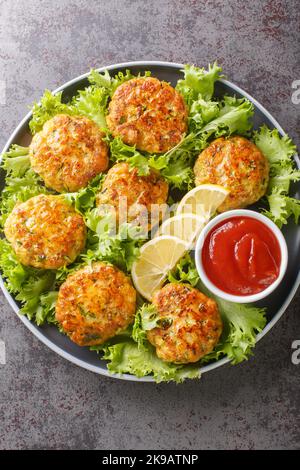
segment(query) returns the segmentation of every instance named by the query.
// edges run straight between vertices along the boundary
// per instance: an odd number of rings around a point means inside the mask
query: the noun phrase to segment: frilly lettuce
[[[74,110],[73,107],[66,103],[62,103],[62,97],[63,93],[59,92],[55,94],[48,90],[46,90],[39,103],[35,102],[32,109],[32,117],[29,123],[29,127],[33,135],[34,134],[40,131],[45,123],[47,121],[53,117],[58,114],[74,114]]]
[[[12,145],[8,151],[2,155],[2,159],[1,166],[5,170],[7,175],[14,177],[22,177],[30,167],[29,148],[27,147],[23,147],[19,145]]]
[[[185,283],[185,282],[189,284],[194,287],[198,284],[199,280],[199,276],[195,264],[194,264],[190,255],[186,254],[177,264],[174,270],[169,273],[168,278],[169,282],[177,283],[178,282]]]
[[[300,212],[300,200],[289,196],[290,186],[291,182],[295,182],[300,180],[300,171],[295,169],[295,165],[292,158],[296,151],[296,147],[287,135],[281,136],[277,129],[270,130],[266,126],[262,126],[260,130],[254,133],[254,142],[259,148],[268,160],[270,167],[270,178],[266,196],[267,201],[269,206],[269,210],[263,210],[264,214],[273,220],[280,228],[288,222],[289,217],[293,216],[296,224],[298,223]]]
[[[135,146],[131,146],[126,144],[118,137],[117,137],[109,141],[110,149],[110,157],[113,162],[127,162],[131,168],[137,168],[139,176],[144,176],[148,175],[150,171],[150,167],[149,162],[147,157],[137,150]]]
[[[133,340],[127,340],[127,341],[104,347],[104,352],[103,359],[109,361],[107,365],[108,370],[114,374],[122,374],[127,373],[132,374],[138,377],[143,377],[151,375],[157,383],[173,381],[180,383],[187,379],[192,379],[200,377],[199,367],[192,365],[183,366],[164,362],[158,358],[153,347],[150,345],[145,349],[141,351]]]
[[[111,76],[107,70],[100,72],[94,69],[92,69],[88,77],[89,82],[94,85],[105,90],[107,94],[111,97],[119,86],[127,81],[137,77],[147,77],[151,75],[151,71],[146,71],[142,74],[133,75],[130,70],[126,69],[125,73],[120,71],[115,76]]]
[[[148,175],[151,169],[159,171],[172,187],[180,189],[190,189],[193,185],[193,173],[192,169],[193,155],[191,151],[191,136],[187,136],[174,148],[162,155],[145,155],[138,151],[135,146],[131,146],[123,143],[121,139],[117,137],[110,141],[111,160],[115,162],[127,162],[131,168],[137,168],[139,176],[144,176]]]
[[[83,90],[80,90],[70,102],[66,103],[62,103],[63,93],[61,92],[55,94],[47,90],[45,92],[39,103],[34,103],[32,110],[32,117],[29,123],[30,131],[34,134],[40,131],[46,122],[57,114],[80,115],[90,118],[101,128],[106,129],[106,119],[105,119],[108,97],[108,96],[105,90],[92,85]]]
[[[141,325],[141,319],[143,314],[143,327],[145,327],[145,317],[151,316],[154,307],[145,305],[137,311],[132,333],[130,330],[123,333],[102,345],[89,348],[103,354],[102,358],[108,361],[107,367],[110,372],[114,374],[123,374],[127,373],[132,374],[138,377],[143,377],[151,375],[157,383],[173,381],[180,383],[187,379],[199,378],[200,374],[199,365],[181,365],[165,362],[158,358],[156,354],[155,349],[146,339],[146,334]],[[147,321],[151,322],[150,317]]]
[[[255,346],[257,334],[262,331],[266,324],[265,309],[243,304],[238,304],[223,300],[214,296],[208,291],[207,295],[216,299],[223,322],[223,332],[219,343],[213,351],[202,359],[202,362],[209,362],[213,360],[217,360],[225,356],[230,360],[232,364],[236,364],[248,359],[253,353],[252,351]],[[204,287],[200,284],[199,289],[204,292]]]
[[[139,349],[143,350],[147,349],[147,341],[146,332],[158,326],[157,321],[157,310],[153,304],[148,304],[144,303],[137,311],[133,328],[132,333],[132,337],[137,344]]]
[[[21,313],[25,314],[29,319],[35,321],[38,325],[50,319],[50,322],[53,322],[53,317],[47,305],[47,310],[42,313],[42,309],[40,301],[43,294],[49,295],[49,291],[53,289],[55,281],[55,273],[51,271],[37,269],[24,266],[18,261],[10,244],[5,239],[0,239],[0,260],[1,270],[5,279],[5,284],[8,291],[15,295],[16,300],[21,303]],[[43,305],[46,306],[46,301]]]
[[[41,193],[52,193],[43,185],[41,180],[35,172],[30,168],[30,164],[28,152],[28,148],[15,145],[13,145],[10,150],[2,155],[2,159],[1,166],[6,172],[5,186],[1,193],[0,206],[0,222],[2,227],[8,215],[13,209],[16,203],[24,202],[30,198]]]
[[[106,92],[103,88],[99,88],[95,86],[90,86],[83,90],[80,90],[71,103],[70,108],[74,114],[82,115],[89,118],[95,122],[98,126],[104,130],[106,130],[106,118],[108,99],[109,98]]]
[[[126,223],[122,224],[116,231],[110,214],[100,216],[98,209],[96,208],[88,212],[85,217],[87,227],[89,228],[87,253],[82,256],[83,261],[90,263],[94,261],[107,261],[117,266],[123,270],[129,272],[133,263],[139,254],[139,248],[143,241],[141,229]]]
[[[88,211],[94,208],[97,193],[101,190],[102,184],[106,176],[102,173],[100,173],[92,180],[89,183],[86,187],[81,189],[77,192],[71,193],[66,193],[62,194],[66,201],[75,207],[75,209],[83,215]]]
[[[240,99],[231,96],[225,96],[219,107],[219,113],[201,129],[201,135],[205,136],[206,139],[212,135],[216,138],[222,136],[229,136],[234,133],[243,135],[248,134],[253,125],[251,121],[254,113],[254,107],[252,103],[246,99],[242,98]]]
[[[201,97],[204,101],[209,101],[213,95],[214,91],[214,85],[217,80],[223,76],[221,74],[222,70],[215,61],[214,65],[209,65],[207,72],[204,68],[200,68],[193,65],[185,65],[183,71],[184,75],[183,79],[178,80],[176,88],[182,95],[189,106],[196,101]]]

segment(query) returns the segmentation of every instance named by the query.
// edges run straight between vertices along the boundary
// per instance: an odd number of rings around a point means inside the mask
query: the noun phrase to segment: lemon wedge
[[[198,186],[194,188],[185,195],[180,202],[175,215],[190,213],[194,214],[200,217],[204,217],[207,222],[218,208],[222,204],[229,193],[227,189],[223,187],[218,185],[208,184],[204,184]]]
[[[164,235],[156,237],[143,245],[140,250],[140,256],[133,264],[131,274],[135,287],[140,294],[149,301],[151,301],[154,292],[161,287],[167,277],[168,273],[174,268],[179,260],[185,253],[188,249],[187,243],[175,236]]]
[[[174,236],[181,239],[188,245],[189,249],[193,249],[195,241],[204,227],[207,221],[203,216],[198,216],[194,214],[190,213],[181,213],[170,218],[165,220],[160,227],[158,233],[160,235],[165,235]]]

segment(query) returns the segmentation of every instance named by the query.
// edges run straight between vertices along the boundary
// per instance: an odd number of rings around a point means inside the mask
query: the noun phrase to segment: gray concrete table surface
[[[130,383],[102,377],[81,369],[61,358],[38,341],[24,326],[1,295],[0,339],[6,342],[7,364],[0,366],[0,448],[127,449],[262,449],[295,449],[300,447],[299,414],[299,368],[291,363],[291,343],[300,337],[300,297],[298,293],[281,320],[257,346],[254,358],[236,367],[227,366],[207,374],[199,381],[190,381],[182,385]],[[0,84],[6,84],[6,100],[2,89],[0,105],[0,144],[1,148],[34,99],[39,98],[45,88],[52,89],[93,67],[133,60],[162,60],[205,65],[217,59],[230,79],[256,97],[278,120],[299,145],[300,105],[293,105],[291,99],[293,80],[300,79],[299,56],[300,17],[299,0],[242,1],[198,0],[109,0],[105,1],[87,0],[0,0]]]

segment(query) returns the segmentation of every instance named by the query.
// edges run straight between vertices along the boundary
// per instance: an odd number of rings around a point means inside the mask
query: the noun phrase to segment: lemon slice
[[[209,220],[223,202],[230,192],[225,188],[221,186],[217,185],[209,184],[204,184],[198,186],[194,188],[185,195],[180,202],[177,209],[176,214],[177,215],[185,213],[191,213],[203,217],[207,220]]]
[[[179,260],[185,253],[188,249],[187,244],[182,240],[173,236],[164,235],[156,237],[143,245],[140,250],[140,257],[133,263],[132,270],[132,276],[133,282],[138,292],[149,301],[151,301],[153,293],[160,288],[169,273],[175,266]]]
[[[204,227],[207,221],[203,216],[198,216],[194,214],[188,213],[181,213],[164,221],[160,227],[158,233],[160,235],[168,235],[177,237],[186,242],[190,249],[194,249],[194,242],[198,236],[200,232]]]

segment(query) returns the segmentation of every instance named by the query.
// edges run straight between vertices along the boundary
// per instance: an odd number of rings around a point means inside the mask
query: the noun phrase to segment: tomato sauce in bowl
[[[281,282],[287,266],[287,247],[282,233],[274,223],[261,214],[248,210],[234,210],[222,214],[211,220],[201,233],[196,246],[196,265],[201,279],[212,292],[225,299],[240,302],[247,302],[259,300],[269,294]]]
[[[265,289],[270,285],[278,278],[279,274],[281,259],[281,252],[278,240],[272,231],[263,223],[256,219],[248,217],[232,217],[221,222],[210,231],[205,240],[202,251],[202,263],[205,271],[209,279],[220,289],[234,295],[250,295],[258,293]]]

